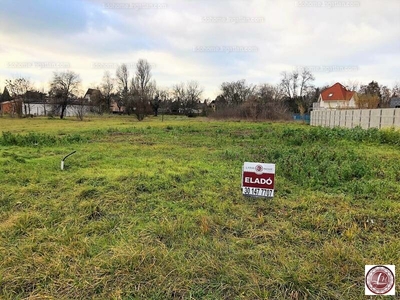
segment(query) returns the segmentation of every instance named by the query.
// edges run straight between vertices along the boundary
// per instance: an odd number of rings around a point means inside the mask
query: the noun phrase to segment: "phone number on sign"
[[[244,187],[242,188],[244,196],[245,195],[252,196],[269,197],[273,197],[274,193],[274,190],[271,189],[255,188]]]

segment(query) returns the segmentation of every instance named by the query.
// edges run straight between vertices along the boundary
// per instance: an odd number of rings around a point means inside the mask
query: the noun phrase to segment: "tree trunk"
[[[61,107],[60,119],[63,119],[64,117],[65,112],[66,108],[66,106],[64,103]]]

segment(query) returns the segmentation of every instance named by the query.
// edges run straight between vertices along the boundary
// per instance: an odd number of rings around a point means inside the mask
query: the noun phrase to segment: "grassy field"
[[[167,118],[164,122],[152,117],[140,123],[129,117],[90,118],[85,121],[49,119],[20,119],[0,118],[0,209],[0,298],[9,299],[319,299],[364,299],[364,264],[400,264],[400,133],[395,131],[327,129],[287,123],[218,122],[206,119]],[[240,195],[241,167],[244,161],[276,163],[276,195],[274,199],[247,198]],[[66,160],[66,170],[60,171],[60,159],[73,150],[78,152]]]

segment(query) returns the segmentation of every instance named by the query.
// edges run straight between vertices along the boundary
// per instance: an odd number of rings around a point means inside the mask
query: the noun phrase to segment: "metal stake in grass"
[[[76,154],[76,150],[72,152],[64,157],[61,162],[61,170],[64,170],[64,163],[65,159],[74,154],[75,152]]]

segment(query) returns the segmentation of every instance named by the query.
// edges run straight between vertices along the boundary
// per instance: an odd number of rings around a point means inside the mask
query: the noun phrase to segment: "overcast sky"
[[[176,83],[197,80],[204,89],[203,98],[216,98],[221,82],[245,79],[251,83],[279,83],[282,71],[290,71],[298,67],[309,67],[316,78],[315,84],[320,86],[350,80],[358,80],[365,83],[375,80],[390,87],[400,80],[400,0],[321,1],[261,0],[145,0],[132,1],[69,0],[1,0],[0,21],[0,88],[4,87],[5,78],[28,77],[38,89],[48,90],[48,84],[54,71],[72,70],[80,74],[82,81],[82,90],[99,84],[105,70],[109,70],[114,76],[117,64],[128,63],[133,74],[134,65],[139,58],[145,58],[151,63],[153,76],[159,87],[169,87]]]

